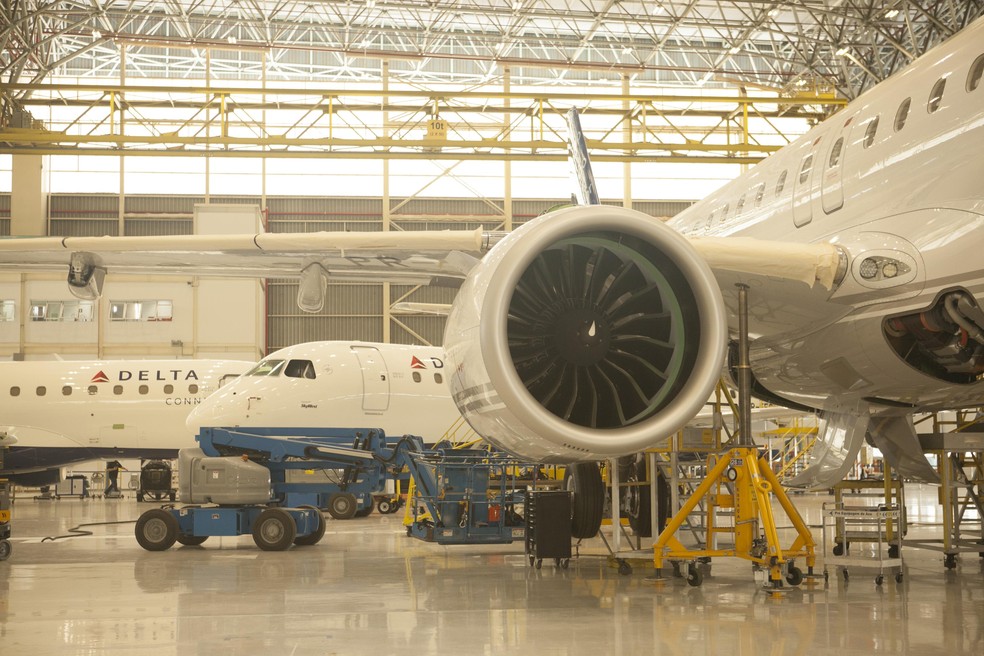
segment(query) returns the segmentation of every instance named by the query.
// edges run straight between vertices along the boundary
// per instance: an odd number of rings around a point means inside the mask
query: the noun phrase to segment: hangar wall
[[[297,282],[278,278],[268,281],[254,315],[258,340],[245,328],[250,320],[241,307],[230,307],[220,287],[207,292],[187,278],[109,277],[101,304],[93,310],[94,322],[23,321],[0,321],[0,358],[19,354],[29,358],[57,352],[65,358],[112,357],[237,357],[255,359],[277,348],[307,341],[334,339],[441,345],[445,321],[443,316],[401,314],[390,309],[398,301],[451,304],[457,289],[383,284],[329,284],[324,311],[316,314],[303,313],[296,307]],[[264,221],[269,232],[370,231],[392,230],[504,229],[504,201],[487,199],[390,198],[390,206],[400,210],[384,219],[383,198],[212,196],[213,203],[259,207],[265,199]],[[117,194],[51,194],[49,204],[49,235],[59,236],[192,234],[195,207],[207,201],[202,195],[126,196],[121,213]],[[0,277],[0,299],[15,300],[18,313],[29,310],[33,298],[72,299],[61,276],[29,275],[22,287],[21,276]],[[111,320],[111,299],[173,299],[173,318],[156,322],[124,322]],[[558,204],[558,199],[512,200],[512,226],[519,225]],[[670,217],[690,205],[686,202],[635,201],[633,208],[657,217]],[[10,195],[0,195],[0,235],[9,235]],[[215,319],[205,320],[206,307]]]

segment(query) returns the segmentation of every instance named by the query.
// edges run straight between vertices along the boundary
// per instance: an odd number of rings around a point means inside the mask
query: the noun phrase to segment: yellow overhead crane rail
[[[51,84],[6,84],[4,94],[24,96],[16,102],[21,115],[0,128],[0,153],[183,156],[206,154],[217,157],[489,160],[494,161],[557,161],[567,159],[563,112],[573,104],[582,108],[582,115],[596,117],[594,133],[602,138],[587,140],[595,161],[618,162],[755,163],[789,141],[776,125],[778,118],[793,117],[816,120],[847,101],[805,94],[796,96],[603,93],[569,93],[483,90],[453,91],[368,88],[336,90],[270,86],[219,86],[207,83],[186,87],[145,84]],[[48,123],[35,120],[31,112],[51,114]],[[756,132],[749,130],[750,120],[758,120]]]

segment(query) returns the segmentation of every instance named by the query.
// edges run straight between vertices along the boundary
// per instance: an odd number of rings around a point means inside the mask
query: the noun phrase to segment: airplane
[[[186,426],[187,414],[211,393],[256,364],[248,361],[190,359],[172,360],[53,361],[0,362],[0,445],[9,447],[0,467],[0,476],[20,485],[39,486],[57,483],[60,479],[60,468],[83,461],[122,458],[174,458],[181,447],[194,446],[194,434]]]
[[[550,211],[507,234],[484,232],[309,233],[211,236],[28,238],[0,241],[0,270],[47,271],[68,268],[68,287],[80,298],[98,298],[107,272],[299,278],[298,306],[308,311],[321,308],[327,279],[461,285],[448,319],[444,342],[444,379],[460,412],[480,436],[519,457],[542,462],[587,462],[639,452],[677,431],[701,410],[723,371],[734,369],[738,320],[736,284],[748,286],[750,357],[753,395],[785,406],[821,413],[820,456],[793,482],[805,486],[828,486],[842,479],[867,436],[901,475],[931,482],[937,478],[922,453],[912,421],[912,413],[979,405],[984,397],[984,263],[978,252],[984,240],[984,112],[984,20],[978,20],[742,175],[665,223],[631,209],[590,204]],[[268,376],[266,382],[302,386],[306,381]],[[267,412],[274,392],[258,401]],[[389,408],[373,410],[381,422]],[[315,370],[316,381],[334,375]]]

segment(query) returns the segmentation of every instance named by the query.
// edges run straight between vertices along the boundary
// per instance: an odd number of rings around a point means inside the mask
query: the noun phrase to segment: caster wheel
[[[842,543],[834,546],[832,551],[833,555],[838,556],[843,556],[846,550]]]
[[[846,581],[850,580],[849,579],[849,573],[847,569],[844,569],[843,572],[843,579]]]
[[[632,568],[627,562],[623,561],[619,561],[618,568],[618,573],[623,576],[628,575],[632,573]]]
[[[688,568],[687,577],[687,583],[693,587],[698,587],[702,584],[703,576],[698,567],[694,564],[690,564]]]
[[[542,565],[542,559],[537,559],[535,564],[535,568],[538,570],[541,569]]]
[[[884,580],[884,576],[879,574],[875,578],[875,582],[876,586],[880,586],[883,584]]]
[[[944,567],[947,569],[955,569],[957,563],[955,554],[945,554]]]
[[[823,575],[825,583],[829,582],[829,572],[825,571],[824,571]]]
[[[535,564],[535,557],[532,555],[530,555],[529,558],[529,562],[530,566],[534,566]]]
[[[900,571],[895,575],[895,579],[896,583],[901,583],[903,580],[903,575]]]
[[[800,569],[793,566],[789,566],[787,573],[786,580],[790,585],[797,586],[801,584],[803,580],[803,573]]]
[[[571,559],[562,559],[560,562],[560,567],[565,570],[569,568],[570,560]]]

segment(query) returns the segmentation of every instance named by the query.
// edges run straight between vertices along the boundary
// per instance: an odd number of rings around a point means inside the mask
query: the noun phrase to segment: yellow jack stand
[[[757,447],[740,446],[723,453],[705,479],[661,533],[654,545],[654,567],[659,578],[664,560],[690,560],[687,578],[689,585],[699,586],[703,577],[695,563],[696,559],[727,556],[749,559],[756,567],[769,570],[769,586],[775,589],[782,588],[784,579],[793,586],[803,581],[803,572],[795,567],[794,559],[805,557],[809,575],[813,575],[815,560],[815,542],[808,528],[782,488],[766,459],[759,459]],[[706,498],[706,549],[689,550],[674,535],[700,501]],[[771,503],[773,494],[797,530],[797,538],[785,550],[780,545]],[[715,508],[734,508],[734,526],[715,526]],[[731,533],[734,537],[734,549],[715,549],[716,537],[722,533]],[[733,483],[734,494],[726,493],[725,482]]]

